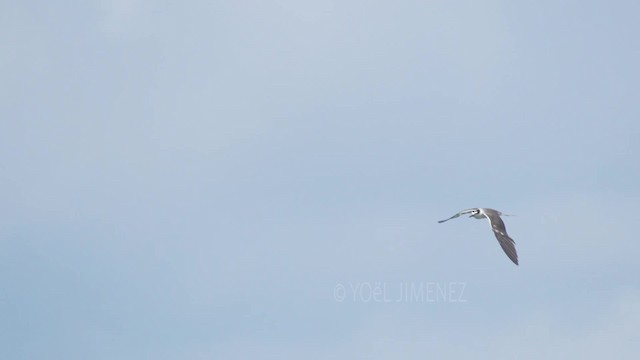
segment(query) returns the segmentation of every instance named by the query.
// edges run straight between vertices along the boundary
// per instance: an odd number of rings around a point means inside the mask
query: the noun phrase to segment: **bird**
[[[447,221],[458,217],[462,215],[470,214],[469,217],[473,217],[477,219],[487,218],[494,233],[502,249],[512,262],[518,265],[518,256],[515,247],[515,242],[508,234],[504,223],[501,216],[512,216],[510,215],[501,213],[500,211],[488,208],[469,208],[461,211],[447,219],[438,221],[438,223],[443,223]]]

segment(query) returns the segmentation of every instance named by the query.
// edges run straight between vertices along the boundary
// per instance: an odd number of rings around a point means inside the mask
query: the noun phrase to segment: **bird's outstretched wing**
[[[492,229],[501,247],[508,257],[518,266],[518,256],[515,247],[515,242],[507,233],[506,227],[499,215],[495,210],[488,209],[484,209],[484,212],[488,219]]]
[[[438,221],[438,223],[442,223],[447,221],[458,217],[465,214],[471,213],[477,210],[478,209],[467,209],[459,212],[447,219]]]

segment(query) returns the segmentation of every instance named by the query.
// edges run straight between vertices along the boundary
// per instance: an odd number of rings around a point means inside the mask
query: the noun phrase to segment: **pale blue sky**
[[[496,359],[636,359],[640,351],[635,335],[640,334],[640,244],[632,232],[640,199],[640,105],[640,46],[639,3],[635,1],[210,1],[93,0],[0,2],[0,344],[0,359],[372,359],[477,358]],[[465,303],[335,301],[333,289],[340,284],[425,284],[465,283]],[[478,205],[518,215],[505,219],[522,264],[517,268],[503,254],[485,222],[465,218],[438,225],[436,221]]]

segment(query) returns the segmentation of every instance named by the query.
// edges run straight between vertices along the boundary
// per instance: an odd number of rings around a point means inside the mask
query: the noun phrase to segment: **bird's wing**
[[[471,213],[477,210],[478,209],[467,209],[459,212],[447,219],[438,221],[438,223],[442,223],[468,213]]]
[[[504,223],[497,212],[489,209],[484,209],[485,214],[489,220],[491,227],[501,247],[508,257],[518,266],[518,256],[515,247],[515,242],[507,233],[506,228]]]

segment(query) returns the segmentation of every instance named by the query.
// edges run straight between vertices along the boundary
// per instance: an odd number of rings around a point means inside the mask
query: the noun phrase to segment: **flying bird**
[[[500,216],[510,216],[506,214],[503,214],[499,211],[488,208],[472,208],[461,211],[447,219],[438,221],[439,224],[458,217],[462,215],[470,214],[469,217],[473,217],[477,219],[487,218],[494,233],[501,247],[508,257],[518,266],[518,258],[515,246],[515,242],[507,233],[505,225]]]

